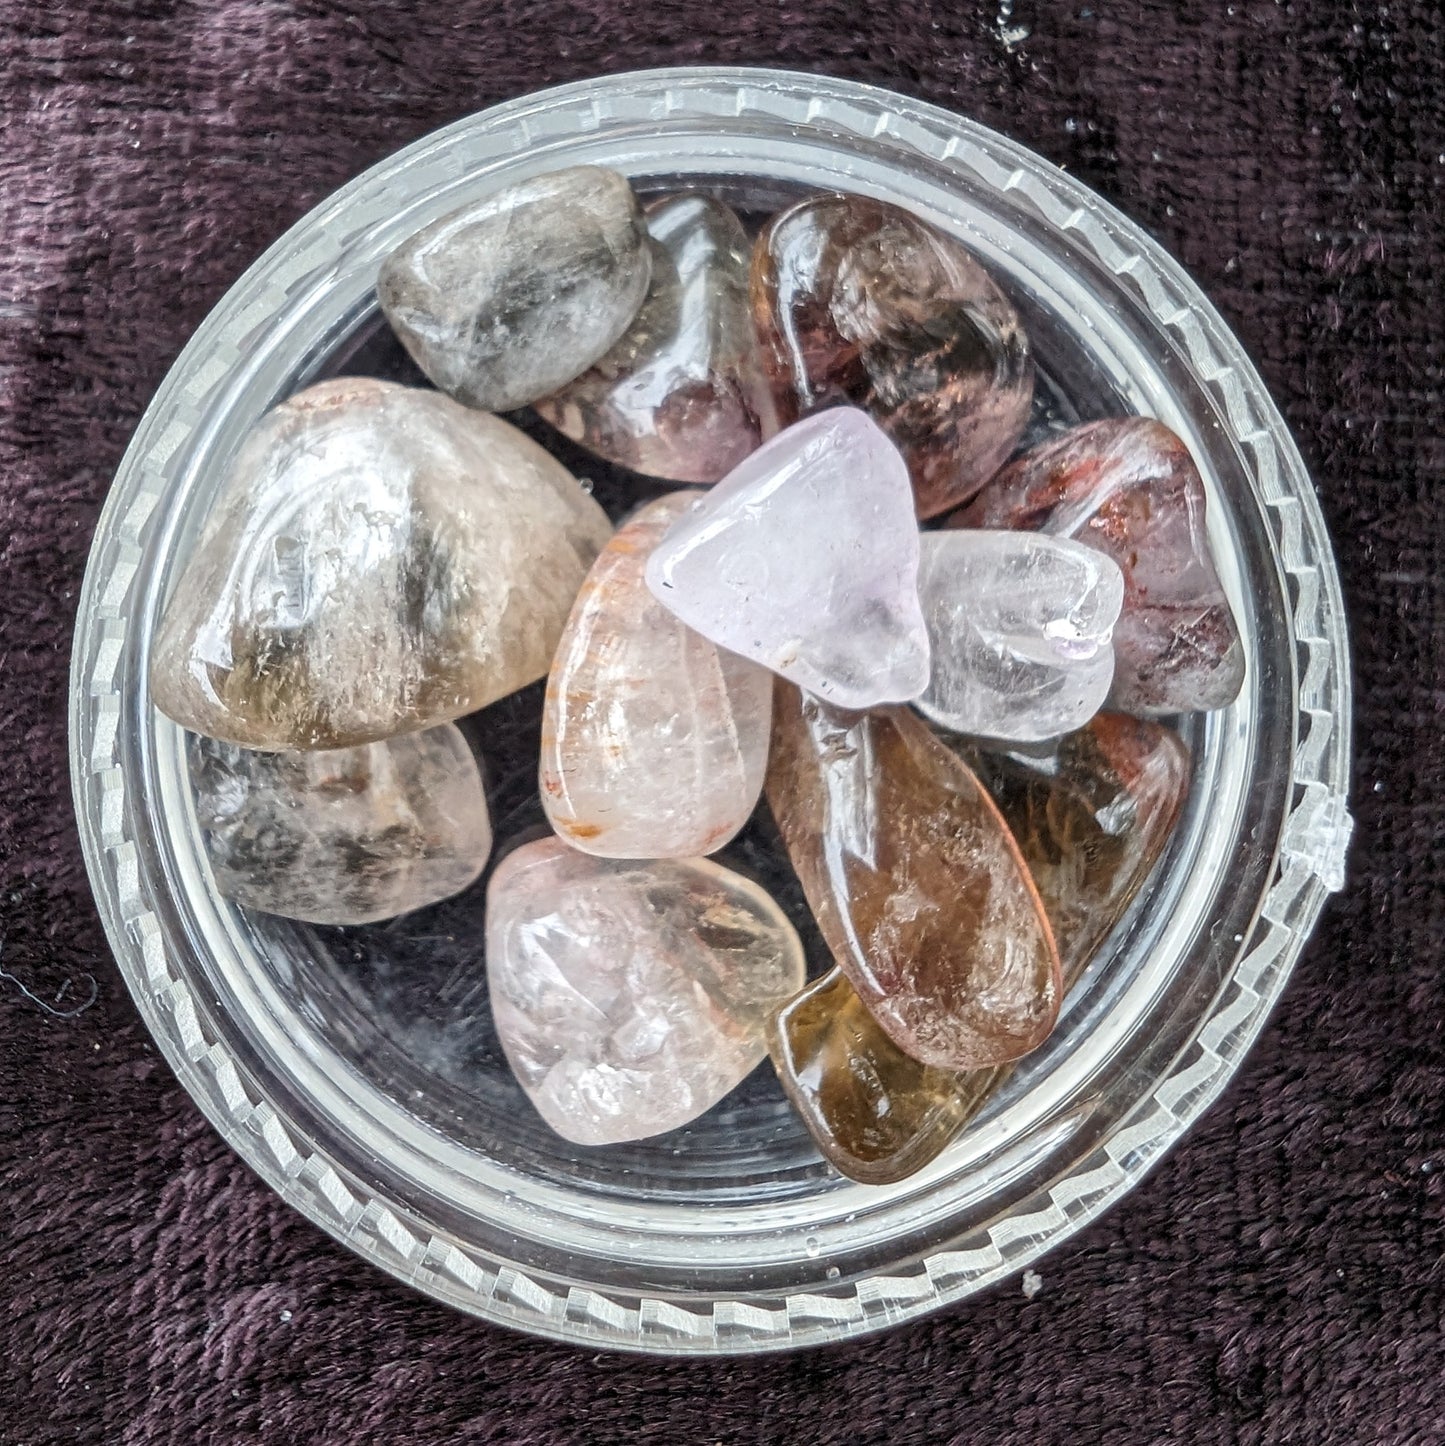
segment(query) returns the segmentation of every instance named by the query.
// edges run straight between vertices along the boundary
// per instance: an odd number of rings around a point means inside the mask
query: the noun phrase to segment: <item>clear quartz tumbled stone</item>
[[[440,389],[464,403],[485,411],[511,411],[550,393],[598,361],[629,328],[648,290],[652,256],[637,201],[625,177],[603,167],[579,166],[539,175],[488,194],[435,221],[397,248],[383,264],[376,287],[383,312],[414,360]]]
[[[361,924],[389,918],[442,900],[468,887],[483,872],[493,837],[479,764],[458,727],[448,724],[371,744],[337,750],[259,752],[195,735],[189,739],[188,759],[197,813],[214,879],[221,894],[259,911],[321,924]]]
[[[267,413],[243,443],[166,607],[153,649],[149,678],[155,706],[190,730],[253,748],[337,748],[363,743],[459,718],[544,676],[579,586],[612,530],[604,512],[560,463],[508,422],[464,407],[439,393],[362,378],[341,378],[309,387]]]
[[[1100,710],[1110,690],[1114,668],[1111,636],[1124,596],[1123,574],[1111,558],[1080,544],[1034,533],[956,530],[923,535],[919,588],[932,650],[932,679],[916,705],[929,719],[956,731],[1020,742],[1040,741],[1074,731]]]

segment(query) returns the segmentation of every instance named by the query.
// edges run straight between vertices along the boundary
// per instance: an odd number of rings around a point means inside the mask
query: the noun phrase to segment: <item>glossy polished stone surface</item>
[[[464,890],[481,874],[493,839],[479,766],[468,744],[455,726],[450,724],[359,747],[311,752],[258,752],[194,735],[188,741],[188,759],[197,815],[216,885],[221,894],[255,910],[321,924],[366,924],[430,905]]]
[[[723,846],[745,824],[761,793],[771,726],[772,674],[757,664],[721,649],[682,623],[655,599],[642,578],[646,560],[670,525],[695,502],[699,493],[679,492],[650,503],[619,529],[594,565],[574,605],[550,673],[543,717],[540,781],[543,804],[555,831],[580,850],[607,857],[660,858],[704,856]]]
[[[724,204],[702,194],[683,194],[652,203],[644,213],[653,253],[651,284],[646,301],[623,337],[591,368],[555,394],[535,402],[535,410],[558,429],[607,460],[651,476],[684,482],[713,483],[725,475],[774,430],[771,395],[763,376],[748,301],[749,241],[738,218]]]
[[[1042,753],[989,751],[965,746],[964,754],[1003,812],[1027,862],[1056,934],[1066,988],[1074,982],[1143,886],[1176,827],[1188,793],[1193,768],[1188,749],[1178,734],[1158,723],[1108,711]]]
[[[885,1184],[906,1178],[932,1161],[960,1131],[1002,1077],[1004,1066],[959,1073],[923,1064],[903,1053],[875,1020],[842,970],[836,967],[810,983],[779,1012],[770,1037],[774,1067],[788,1097],[808,1127],[821,1153],[840,1173],[866,1184]]]
[[[754,660],[825,699],[852,709],[914,698],[928,685],[928,638],[918,598],[919,543],[906,471],[898,452],[868,416],[855,408],[837,408],[794,424],[750,456],[675,523],[649,559],[645,578],[656,597],[684,622],[720,646]]]
[[[772,812],[824,940],[875,1018],[899,1047],[920,1061],[950,1069],[978,1069],[1017,1058],[1043,1042],[1057,1017],[1061,993],[1058,953],[1038,895],[1013,838],[976,776],[908,710],[895,708],[861,715],[844,713],[790,686],[775,689],[774,730],[766,790]]]
[[[631,325],[649,289],[652,256],[637,201],[625,177],[601,167],[581,166],[541,175],[483,196],[427,226],[394,251],[381,267],[376,289],[384,315],[414,360],[440,389],[468,405],[487,411],[509,411],[554,391],[601,359]]]
[[[1114,668],[1111,638],[1123,598],[1123,577],[1116,563],[1097,551],[1065,539],[1020,532],[949,530],[923,534],[919,589],[933,655],[929,687],[916,704],[931,721],[961,732],[1020,742],[1042,741],[1076,730],[1098,711],[1110,691]]]
[[[1147,716],[1223,708],[1237,697],[1245,675],[1245,649],[1215,568],[1206,531],[1204,483],[1185,445],[1170,429],[1149,418],[1099,420],[1073,429],[1010,464],[951,525],[1034,530],[1075,539],[1112,557],[1125,575],[1125,601],[1114,635],[1116,664],[1111,706]]]
[[[463,716],[545,675],[578,587],[612,531],[604,513],[559,463],[511,425],[432,392],[348,377],[312,386],[266,414],[241,447],[164,612],[153,650],[150,681],[155,706],[190,730],[255,748],[337,748],[415,730]]]
[[[618,1143],[677,1129],[707,1110],[744,1079],[765,1055],[767,1020],[804,981],[804,956],[797,935],[776,903],[759,886],[707,860],[624,861],[598,859],[551,839],[525,845],[502,861],[489,884],[486,936],[487,970],[494,1020],[512,1069],[543,1119],[563,1137],[583,1145]]]
[[[1117,714],[1105,714],[1046,754],[1001,754],[963,745],[1012,830],[1040,892],[1060,950],[1064,989],[1072,986],[1144,884],[1165,849],[1181,813],[1190,781],[1190,760],[1182,739],[1157,724]],[[895,1182],[922,1168],[942,1152],[1006,1075],[1009,1066],[959,1073],[922,1064],[900,1050],[872,1017],[840,969],[811,983],[778,1014],[771,1041],[775,1070],[823,1154],[841,1173],[865,1183]]]
[[[843,401],[864,407],[902,450],[912,476],[920,518],[940,514],[972,497],[1014,449],[1029,414],[1034,373],[1028,340],[1016,312],[983,267],[961,244],[907,211],[860,196],[830,195],[803,201],[771,220],[755,244],[751,288],[757,328],[782,423]]]

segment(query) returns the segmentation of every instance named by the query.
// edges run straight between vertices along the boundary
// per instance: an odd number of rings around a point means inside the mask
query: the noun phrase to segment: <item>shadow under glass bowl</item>
[[[1124,1194],[1219,1092],[1262,1025],[1343,863],[1350,685],[1338,578],[1312,487],[1281,419],[1229,330],[1177,265],[1102,200],[1019,146],[949,113],[858,84],[775,71],[676,70],[615,76],[523,98],[457,123],[384,161],[318,207],[264,254],[203,323],[158,392],[123,461],[95,539],[76,631],[71,724],[73,782],[85,854],[106,930],[142,1016],[186,1088],[228,1141],[286,1199],[359,1254],[440,1300],[502,1324],[595,1345],[679,1353],[765,1351],[858,1336],[955,1301],[1030,1263]],[[481,891],[369,929],[317,929],[239,911],[215,894],[194,814],[181,730],[151,709],[144,681],[155,624],[239,441],[267,408],[313,380],[345,371],[417,379],[377,315],[373,286],[379,261],[411,232],[472,196],[536,173],[579,162],[614,166],[646,194],[705,187],[756,219],[811,191],[840,189],[894,201],[959,237],[987,264],[1024,314],[1040,367],[1034,434],[1088,417],[1139,412],[1161,418],[1187,441],[1209,487],[1211,539],[1247,644],[1248,680],[1232,708],[1184,722],[1196,769],[1183,821],[1147,888],[1067,1001],[1061,1024],[947,1152],[918,1175],[890,1187],[853,1185],[824,1166],[766,1067],[692,1127],[633,1145],[583,1151],[543,1127],[509,1074],[492,1031],[481,964]],[[539,685],[476,716],[499,844],[541,819],[534,784]],[[771,881],[805,930],[806,914],[761,818],[730,853]],[[632,499],[625,476],[541,431],[616,517]]]

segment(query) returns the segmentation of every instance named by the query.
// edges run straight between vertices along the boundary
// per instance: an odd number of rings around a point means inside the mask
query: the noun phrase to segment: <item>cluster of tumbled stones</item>
[[[266,415],[240,450],[167,608],[152,656],[153,701],[189,731],[197,809],[218,889],[250,908],[322,923],[361,924],[434,903],[478,881],[493,848],[480,761],[455,721],[546,676],[538,783],[553,836],[516,845],[493,868],[486,897],[485,958],[494,1022],[518,1080],[544,1119],[570,1141],[599,1146],[673,1130],[714,1105],[767,1055],[827,1159],[855,1180],[895,1181],[936,1158],[1011,1064],[1050,1034],[1062,999],[1158,861],[1188,792],[1190,756],[1163,717],[1228,705],[1244,678],[1241,642],[1209,553],[1201,476],[1177,436],[1140,417],[1089,422],[1017,456],[1034,389],[1029,340],[1010,301],[962,244],[902,209],[848,194],[805,198],[750,237],[730,209],[703,193],[640,203],[622,176],[585,166],[543,175],[486,196],[426,227],[385,260],[377,283],[382,312],[436,391],[350,376],[308,387]],[[764,797],[835,967],[809,982],[795,928],[765,889],[710,858],[738,834]],[[495,413],[526,407],[599,456],[639,474],[640,506],[619,530],[555,457]]]

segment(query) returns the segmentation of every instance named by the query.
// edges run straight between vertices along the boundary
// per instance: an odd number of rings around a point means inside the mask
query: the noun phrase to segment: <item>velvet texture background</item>
[[[109,1442],[820,1443],[1131,1441],[1423,1443],[1445,1440],[1445,981],[1445,728],[1445,446],[1441,439],[1445,61],[1434,0],[1371,5],[1150,0],[1012,4],[743,0],[725,14],[707,0],[450,0],[435,6],[283,0],[4,4],[0,18],[0,1442]],[[114,467],[152,392],[191,331],[244,267],[293,219],[375,160],[445,121],[526,90],[613,70],[693,61],[774,64],[859,77],[974,115],[1077,173],[1163,240],[1221,308],[1259,364],[1312,465],[1340,554],[1357,653],[1356,832],[1347,890],[1330,905],[1269,1030],[1223,1101],[1128,1201],[1044,1262],[1035,1299],[1013,1282],[944,1315],[851,1347],[787,1358],[706,1363],[599,1357],[501,1332],[446,1312],[362,1265],[275,1199],[214,1136],[148,1043],[105,947],[87,890],[67,794],[65,716],[70,630],[89,538]]]

